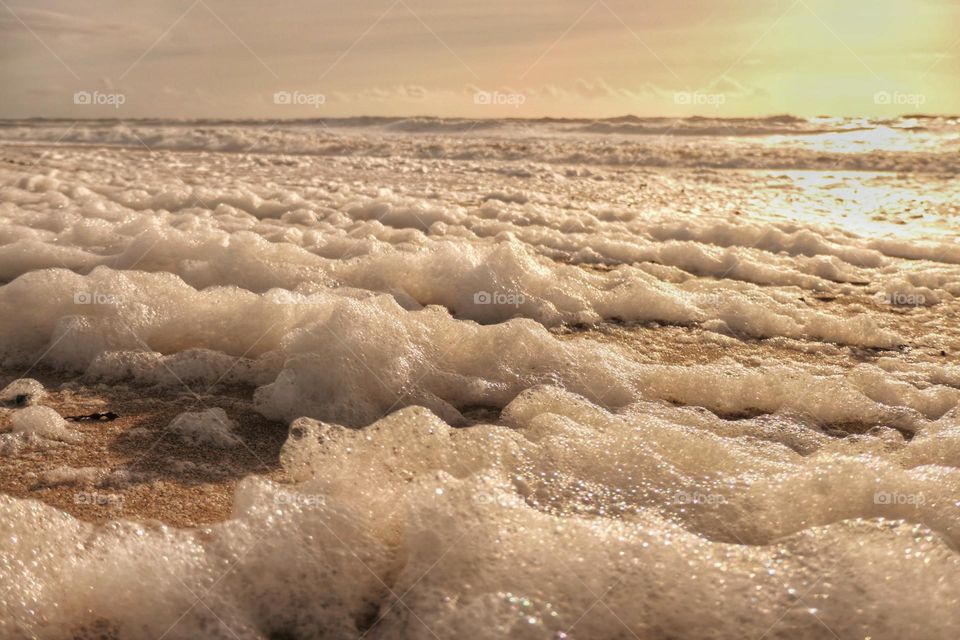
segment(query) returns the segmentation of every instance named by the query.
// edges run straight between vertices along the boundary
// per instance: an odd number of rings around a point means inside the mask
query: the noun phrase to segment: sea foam
[[[109,509],[96,525],[39,500],[0,495],[0,636],[7,638],[614,638],[953,638],[960,623],[960,413],[960,336],[954,323],[960,268],[953,243],[957,197],[955,124],[940,118],[918,133],[901,122],[883,122],[912,153],[863,145],[841,153],[823,142],[867,135],[847,120],[751,120],[490,122],[364,119],[270,127],[254,123],[94,122],[71,129],[59,122],[7,123],[0,133],[0,362],[11,383],[0,395],[0,459],[13,465],[71,456],[35,475],[29,496],[46,499],[59,487],[109,486]],[[177,479],[231,451],[260,456],[236,397],[285,437],[274,481],[258,475],[239,479],[228,519],[190,530],[142,520],[122,500],[128,486]],[[143,468],[110,469],[81,459],[100,425],[71,425],[50,405],[50,396],[100,385],[118,385],[172,410],[161,434],[203,461],[171,460],[159,480]],[[134,426],[120,445],[153,432]]]

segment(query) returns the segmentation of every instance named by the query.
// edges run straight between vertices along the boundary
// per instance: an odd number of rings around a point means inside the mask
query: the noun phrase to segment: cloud
[[[551,84],[537,88],[533,88],[527,91],[531,96],[564,100],[603,100],[614,98],[638,101],[665,98],[672,96],[675,91],[671,89],[666,89],[649,82],[645,82],[631,87],[616,87],[611,85],[603,77],[598,77],[591,80],[582,78],[576,80],[571,87],[564,87]]]
[[[706,86],[703,90],[704,93],[709,93],[722,94],[732,99],[743,100],[757,99],[769,97],[769,93],[760,87],[744,85],[730,76],[725,75],[718,78]]]
[[[567,85],[548,84],[535,86],[484,85],[467,84],[460,88],[429,88],[419,85],[404,84],[391,86],[377,86],[351,91],[333,91],[328,94],[329,104],[377,105],[433,105],[460,106],[468,113],[474,105],[474,96],[479,93],[492,93],[506,95],[522,95],[527,106],[537,108],[559,104],[576,112],[578,106],[593,105],[659,105],[670,107],[675,105],[675,97],[679,92],[711,94],[722,94],[730,101],[767,97],[767,92],[747,85],[725,76],[703,87],[695,89],[687,87],[666,87],[647,82],[631,86],[615,86],[602,77],[574,79]]]
[[[53,11],[29,8],[14,8],[15,16],[9,11],[4,11],[0,16],[0,32],[12,34],[19,32],[30,35],[24,24],[39,35],[62,36],[97,36],[102,37],[132,34],[140,30],[125,24],[101,22],[81,17]]]
[[[449,97],[457,92],[446,90],[439,90],[429,89],[419,85],[408,84],[389,87],[371,87],[353,91],[334,91],[330,96],[334,101],[347,103],[378,102],[393,102],[397,101],[414,102],[432,100],[442,95]]]

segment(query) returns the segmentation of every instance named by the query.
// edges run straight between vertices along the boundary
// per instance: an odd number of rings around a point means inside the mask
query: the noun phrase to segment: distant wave
[[[918,114],[909,114],[894,118],[839,118],[823,116],[807,118],[784,114],[761,117],[716,117],[702,116],[676,117],[644,117],[631,115],[603,118],[447,118],[428,116],[391,117],[387,116],[363,116],[287,119],[244,119],[108,118],[86,119],[48,118],[0,119],[0,128],[43,127],[74,124],[88,128],[120,125],[186,127],[209,126],[258,127],[265,125],[279,127],[321,125],[336,127],[363,127],[418,131],[439,130],[457,130],[461,128],[498,128],[510,124],[549,128],[553,127],[568,128],[592,125],[632,125],[654,129],[668,126],[676,130],[708,130],[714,127],[734,129],[774,129],[779,132],[841,131],[879,126],[901,126],[911,121],[920,120],[930,127],[960,126],[960,116],[941,116]]]
[[[579,132],[588,133],[631,135],[717,136],[757,136],[780,135],[812,135],[853,131],[862,131],[871,129],[871,127],[827,128],[803,128],[787,126],[775,127],[735,122],[713,121],[713,124],[698,123],[693,127],[689,121],[679,120],[668,126],[653,126],[649,123],[635,124],[600,122],[595,122],[577,129]]]
[[[803,118],[782,115],[763,118],[643,118],[627,116],[605,120],[571,119],[506,119],[390,118],[368,117],[293,120],[280,122],[252,120],[41,120],[0,121],[0,144],[110,146],[142,149],[303,155],[388,157],[399,154],[432,159],[526,161],[560,164],[600,164],[612,166],[693,167],[724,169],[795,169],[920,172],[952,174],[960,171],[960,124],[948,118],[915,119]],[[598,145],[597,136],[609,136]]]
[[[450,119],[428,118],[409,118],[394,121],[385,124],[386,128],[390,130],[414,133],[422,132],[433,133],[464,133],[477,130],[501,129],[507,121],[499,119]],[[332,123],[338,124],[336,120]]]

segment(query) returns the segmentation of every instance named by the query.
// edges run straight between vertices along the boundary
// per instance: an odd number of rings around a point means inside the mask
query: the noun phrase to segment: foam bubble
[[[12,433],[30,436],[37,436],[47,439],[71,443],[79,442],[79,435],[71,429],[65,420],[54,410],[48,407],[40,406],[33,406],[18,410],[13,415],[10,422]]]
[[[195,445],[222,448],[234,447],[242,444],[242,440],[234,431],[237,426],[237,422],[230,419],[222,408],[216,407],[197,412],[185,412],[177,416],[168,427],[169,431],[177,435],[186,443]]]

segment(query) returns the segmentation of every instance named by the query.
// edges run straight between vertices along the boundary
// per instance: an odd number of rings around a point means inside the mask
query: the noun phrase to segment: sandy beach
[[[491,121],[428,118],[287,122],[6,122],[0,139],[0,418],[0,637],[50,639],[523,638],[765,639],[953,638],[960,582],[960,430],[960,253],[957,246],[956,122],[948,118],[680,119],[670,135],[658,119]]]
[[[50,391],[42,403],[66,417],[111,411],[120,416],[114,420],[77,421],[70,424],[78,433],[83,446],[39,447],[37,451],[2,456],[0,491],[19,498],[40,500],[87,522],[103,522],[116,519],[132,519],[144,522],[157,521],[177,527],[197,527],[229,518],[236,481],[253,473],[281,483],[285,479],[279,464],[279,449],[286,437],[284,425],[263,419],[253,412],[241,392],[195,396],[192,392],[174,393],[105,385],[88,386],[52,372],[33,371],[29,374]],[[224,449],[198,449],[166,431],[171,421],[180,413],[210,406],[223,407],[241,423],[238,432],[247,446]],[[0,388],[22,376],[0,371]],[[9,427],[10,414],[0,416],[0,433]]]

